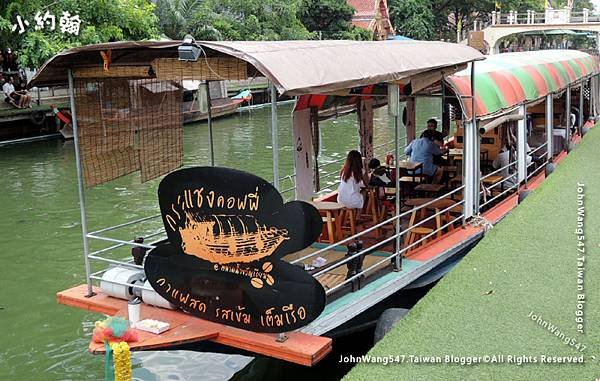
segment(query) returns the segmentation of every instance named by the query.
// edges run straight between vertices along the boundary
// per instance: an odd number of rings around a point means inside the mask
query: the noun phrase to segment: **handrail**
[[[291,262],[291,264],[295,264],[318,255],[343,244],[351,241],[373,231],[394,221],[399,218],[405,217],[414,210],[414,208],[407,211],[396,215],[367,229],[349,237],[345,238],[340,241],[329,245],[312,253],[306,255]],[[426,207],[431,204],[459,191],[463,189],[464,185],[450,192],[428,202],[418,207],[417,210]]]
[[[345,280],[341,283],[337,285],[326,291],[326,295],[328,295],[347,284],[360,277],[384,263],[391,260],[393,258],[404,253],[411,248],[420,243],[439,231],[449,226],[459,220],[463,218],[462,213],[460,216],[449,222],[435,231],[432,232],[405,248],[400,250],[396,250],[396,252],[386,257],[360,272]],[[390,238],[395,238],[399,235],[397,234]]]
[[[507,165],[496,170],[480,178],[482,179],[479,180],[483,180],[501,171],[517,164],[519,160],[515,160]]]
[[[112,226],[98,230],[88,233],[91,234],[96,234],[105,232],[132,225],[149,220],[159,217],[161,217],[161,214],[157,214],[145,217],[135,220]]]
[[[367,253],[373,250],[373,247],[380,247],[385,243],[405,234],[410,232],[414,228],[419,226],[423,223],[442,214],[459,205],[465,201],[461,201],[461,202],[451,206],[440,212],[431,216],[426,220],[421,221],[420,223],[413,226],[411,228],[395,234],[380,242],[348,257],[346,257],[342,260],[329,267],[312,275],[315,277],[324,274],[345,264],[355,258],[359,256]],[[437,233],[441,228],[432,232],[431,234]],[[414,243],[421,242],[418,241]]]
[[[101,254],[105,252],[111,251],[117,248],[125,246],[127,244],[122,243],[118,243],[118,244],[112,246],[92,252],[88,255],[97,255]],[[149,235],[146,235],[143,237],[144,239],[149,238],[155,237],[165,233],[163,229],[162,231],[156,232]],[[130,244],[136,244],[133,246],[137,246],[137,243],[136,243],[132,240],[128,242],[132,243]]]
[[[156,246],[139,243],[136,243],[132,241],[126,241],[112,238],[99,236],[89,233],[85,235],[88,238],[106,241],[108,242],[119,243],[135,247],[140,247],[149,249],[153,249],[157,247]]]
[[[544,143],[543,144],[539,146],[535,149],[530,152],[530,154],[532,154],[547,146],[548,143],[546,142]]]
[[[480,206],[480,210],[487,205],[509,192],[515,189],[518,189],[519,185],[520,184],[516,183],[503,192],[495,196],[488,200]],[[512,177],[517,176],[517,173],[513,174],[505,179],[508,179]],[[500,184],[500,182],[496,184],[494,184],[494,188],[497,184]]]

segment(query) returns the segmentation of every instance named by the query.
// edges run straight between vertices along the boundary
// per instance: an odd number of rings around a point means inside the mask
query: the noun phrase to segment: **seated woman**
[[[416,163],[423,163],[422,173],[433,178],[433,183],[439,183],[442,178],[443,172],[442,168],[434,164],[434,156],[439,155],[443,153],[437,144],[434,143],[435,135],[433,130],[425,130],[419,139],[413,140],[404,150],[405,154],[410,157],[410,161]]]
[[[388,175],[386,167],[382,166],[379,160],[374,158],[369,162],[368,166],[370,174],[369,185],[372,186],[383,187],[389,185],[391,181]]]
[[[353,150],[348,153],[347,158],[341,172],[340,184],[338,188],[338,193],[337,202],[343,205],[347,208],[354,209],[362,209],[364,202],[364,197],[361,192],[361,188],[364,188],[368,181],[363,170],[363,164],[361,155],[357,150]]]

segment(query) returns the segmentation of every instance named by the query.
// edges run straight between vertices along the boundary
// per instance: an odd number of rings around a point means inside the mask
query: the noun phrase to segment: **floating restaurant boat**
[[[238,42],[200,42],[193,46],[173,41],[101,44],[67,50],[45,63],[29,86],[42,86],[69,83],[77,159],[87,283],[57,293],[58,303],[106,314],[126,316],[127,299],[142,296],[142,317],[169,322],[171,329],[159,335],[142,334],[139,341],[131,344],[132,350],[172,348],[182,344],[210,342],[309,366],[323,359],[331,349],[331,338],[347,332],[347,327],[377,318],[388,301],[401,297],[403,289],[436,281],[496,223],[517,206],[528,190],[535,189],[585,132],[584,120],[595,118],[600,108],[599,66],[597,59],[578,51],[548,51],[501,54],[486,58],[470,47],[438,42],[408,41],[361,42],[345,41]],[[215,264],[215,273],[208,267],[197,267],[211,276],[222,270],[253,278],[249,291],[226,282],[217,292],[243,303],[244,292],[267,292],[281,286],[277,259],[297,266],[284,271],[307,273],[320,284],[327,299],[322,312],[296,329],[285,332],[285,320],[295,323],[305,312],[295,303],[285,304],[278,315],[271,307],[260,317],[264,330],[243,329],[241,317],[236,324],[212,321],[182,312],[190,307],[172,296],[146,280],[145,266],[131,258],[123,260],[123,251],[129,248],[151,259],[159,252],[180,250],[182,210],[207,208],[200,197],[204,189],[191,178],[181,178],[186,190],[160,206],[163,213],[89,232],[84,187],[97,185],[140,169],[142,182],[178,169],[182,164],[181,105],[180,88],[168,84],[186,80],[244,79],[264,75],[272,83],[273,187],[279,190],[276,93],[297,97],[293,117],[295,179],[294,198],[305,203],[290,203],[299,216],[308,216],[317,208],[322,220],[306,220],[301,235],[297,229],[287,231],[288,240],[276,242],[273,261],[241,264]],[[314,198],[319,190],[318,137],[320,120],[355,111],[358,115],[361,155],[372,159],[377,148],[373,146],[373,108],[387,104],[396,129],[392,148],[379,154],[392,153],[395,159],[388,169],[395,183],[386,189],[369,188],[364,210],[355,212],[335,203],[335,193]],[[419,172],[419,164],[400,161],[402,145],[416,138],[415,105],[423,97],[439,97],[442,102],[442,131],[450,148],[445,185],[431,184]],[[151,223],[162,216],[166,228],[139,239],[109,237],[107,233]],[[284,203],[278,194],[263,183],[260,196],[269,198],[259,219],[286,216],[270,204]],[[160,84],[162,91],[130,93],[129,80]],[[179,61],[178,50],[182,45],[204,56],[196,61]],[[103,70],[99,52],[112,49],[112,62],[109,70]],[[222,201],[214,201],[222,210],[237,203],[236,198],[224,193]],[[261,221],[257,226],[276,227],[271,236],[281,238],[284,226]],[[244,183],[224,180],[222,190],[236,192]],[[213,223],[204,236],[228,236]],[[111,245],[92,252],[89,241],[104,241]],[[508,163],[493,166],[501,153],[508,150]],[[319,227],[318,243],[312,244],[310,225]],[[567,123],[576,104],[578,116],[574,129]],[[90,343],[90,352],[103,353],[103,344]],[[406,101],[405,123],[399,104]],[[247,305],[237,304],[239,315]],[[233,323],[235,311],[225,317]],[[110,135],[101,133],[110,124]],[[406,136],[399,135],[404,123]],[[282,323],[278,331],[276,315]],[[260,279],[271,279],[266,286]]]

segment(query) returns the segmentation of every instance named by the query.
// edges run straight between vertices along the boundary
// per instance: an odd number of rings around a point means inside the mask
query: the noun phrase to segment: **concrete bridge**
[[[581,12],[574,12],[569,8],[566,7],[561,9],[546,9],[544,13],[538,13],[534,11],[528,11],[525,13],[507,12],[509,13],[492,12],[491,17],[491,22],[479,31],[471,32],[471,40],[474,33],[479,33],[479,40],[482,39],[489,48],[489,54],[494,54],[499,52],[500,44],[503,39],[509,36],[530,32],[539,32],[555,30],[559,29],[576,31],[595,32],[598,36],[600,33],[600,16],[590,14],[589,10],[585,9]],[[475,28],[477,31],[478,27],[476,22]]]

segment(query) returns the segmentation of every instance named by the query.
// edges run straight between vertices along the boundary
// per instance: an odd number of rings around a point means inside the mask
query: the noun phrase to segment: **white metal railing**
[[[535,176],[541,169],[545,168],[545,165],[549,162],[547,153],[543,156],[545,160],[541,163],[537,163],[539,167],[529,173],[529,168],[534,165],[536,165],[536,163],[532,161],[532,162],[527,165],[528,175],[527,173],[526,180],[528,180]],[[533,154],[537,152],[542,149],[547,147],[548,143],[547,142],[536,148],[537,149],[532,150],[530,154]]]
[[[153,249],[159,241],[165,238],[166,234],[162,228],[150,234],[145,235],[143,239],[161,237],[150,243],[138,243],[133,240],[123,240],[104,236],[100,233],[112,231],[144,223],[157,217],[149,216],[95,231],[86,235],[87,239],[113,243],[115,244],[89,253],[87,257],[91,261],[104,263],[109,266],[90,274],[89,278],[96,281],[100,281],[141,290],[153,291],[141,284],[136,284],[101,278],[103,274],[110,269],[112,265],[125,267],[139,270],[143,270],[143,266],[134,264],[132,257],[118,259],[108,258],[107,255],[125,247],[138,247],[146,249]],[[382,227],[419,211],[442,199],[447,198],[463,190],[464,185],[439,197],[412,209],[396,215],[356,234],[304,256],[291,262],[293,264],[315,257],[327,251],[366,235]],[[314,278],[320,276],[337,268],[362,255],[388,244],[397,238],[410,233],[411,229],[418,227],[451,210],[463,204],[462,200],[420,221],[408,229],[398,232],[373,245],[326,268],[313,274]],[[395,256],[402,255],[407,251],[463,218],[462,214],[408,246],[401,249],[398,248],[389,256],[346,280],[340,284],[328,290],[328,295],[359,277],[369,272]]]
[[[297,264],[320,255],[328,251],[336,248],[344,244],[349,243],[370,233],[386,225],[391,224],[401,219],[428,207],[438,201],[447,198],[464,189],[464,185],[441,196],[421,205],[387,219],[356,234],[324,247],[290,262],[293,264]],[[396,239],[410,233],[412,229],[420,226],[436,218],[463,204],[464,200],[456,202],[452,205],[441,210],[424,219],[407,229],[396,233],[360,251],[337,262],[333,265],[328,267],[313,274],[314,277],[318,277],[334,270],[346,264],[354,259],[371,252],[392,242]],[[327,295],[342,287],[358,277],[364,275],[368,272],[387,261],[395,257],[403,254],[407,251],[456,222],[462,220],[463,215],[462,212],[460,216],[440,227],[408,246],[402,249],[396,248],[395,252],[379,262],[349,278],[340,284],[326,291]]]
[[[520,13],[512,10],[506,12],[494,11],[490,14],[491,25],[514,25],[549,24],[569,24],[592,23],[600,22],[600,15],[591,14],[590,10],[585,8],[581,11],[573,11],[569,8],[565,7],[556,9],[547,9],[543,12],[537,12],[532,10],[528,10]]]
[[[501,190],[505,183],[509,181],[514,181],[514,184],[501,192],[501,193],[488,199],[482,204],[480,204],[479,209],[480,211],[487,206],[496,200],[500,198],[510,192],[518,188],[519,185],[517,180],[518,173],[515,169],[514,173],[510,174],[510,168],[518,166],[518,159],[480,178],[480,182],[481,181],[505,170],[509,170],[509,176],[508,176],[497,182],[488,187],[483,187],[486,189],[479,192],[479,197],[484,197],[486,192],[501,186]]]

